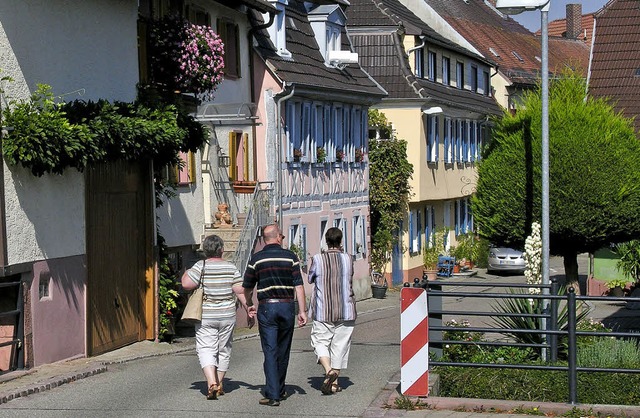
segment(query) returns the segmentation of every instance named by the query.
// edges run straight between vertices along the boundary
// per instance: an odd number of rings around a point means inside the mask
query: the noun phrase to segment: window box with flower
[[[333,165],[335,167],[341,167],[344,160],[345,155],[343,150],[341,149],[337,149],[336,152],[335,157],[335,161]]]
[[[362,149],[363,148],[356,148],[354,154],[354,160],[356,163],[360,163],[364,161],[364,153]]]
[[[327,156],[325,148],[321,146],[318,146],[316,149],[316,162],[322,164],[324,164],[326,161]]]
[[[302,159],[304,155],[301,149],[299,148],[294,148],[293,151],[293,157],[291,161],[289,161],[290,166],[295,167],[300,167],[301,159]]]
[[[200,100],[211,100],[214,92],[223,78],[224,61],[223,56],[223,44],[220,38],[209,26],[193,24],[178,16],[168,16],[151,23],[149,43],[150,55],[150,78],[153,85],[170,93],[192,93]]]

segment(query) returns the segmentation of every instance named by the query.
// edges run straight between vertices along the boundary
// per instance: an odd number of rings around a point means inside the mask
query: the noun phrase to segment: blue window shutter
[[[471,205],[471,201],[472,200],[468,199],[468,204],[469,222],[469,231],[473,231],[474,229],[473,214]]]
[[[479,124],[478,127],[478,155],[477,160],[480,161],[481,159],[481,155],[483,147],[484,140],[483,136],[484,134],[484,130],[481,124]]]
[[[417,223],[416,231],[417,239],[417,252],[420,253],[422,248],[422,224],[421,226],[422,216],[421,212],[418,208],[416,217]]]
[[[470,127],[471,135],[471,140],[470,138],[471,146],[471,161],[476,161],[476,135],[475,122],[472,122]]]
[[[459,120],[458,122],[458,126],[457,147],[457,161],[459,162],[463,162],[463,146],[464,128],[463,121]]]
[[[455,234],[456,236],[460,235],[459,220],[459,201],[455,199],[454,204],[454,218],[455,230]]]
[[[427,207],[425,207],[424,214],[424,224],[425,242],[427,245],[428,247],[428,242],[430,234],[428,218],[429,214],[429,208]]]
[[[433,206],[430,207],[431,217],[431,225],[432,231],[436,232],[435,215],[435,211]],[[432,237],[435,239],[435,236]]]
[[[463,208],[462,214],[462,218],[463,224],[462,222],[463,233],[466,233],[467,231],[467,207],[466,200],[462,200],[461,203],[462,208]]]
[[[450,163],[450,151],[449,153],[450,145],[450,121],[449,119],[445,119],[444,132],[444,152],[445,156],[444,161],[446,163]]]

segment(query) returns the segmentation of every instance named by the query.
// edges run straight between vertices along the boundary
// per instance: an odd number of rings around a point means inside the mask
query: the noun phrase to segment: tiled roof
[[[500,114],[501,110],[493,98],[465,90],[418,78],[413,75],[399,36],[406,24],[411,26],[416,33],[426,33],[430,28],[403,6],[395,0],[351,0],[351,6],[347,9],[348,27],[354,46],[359,55],[361,65],[390,93],[388,99],[419,99],[447,106],[484,113]],[[456,46],[456,51],[477,59],[477,55]],[[427,42],[431,41],[428,36]]]
[[[594,13],[587,14],[583,14],[581,20],[581,26],[583,30],[584,36],[578,40],[584,41],[587,45],[591,45],[593,28],[594,18]],[[548,33],[549,37],[564,37],[566,33],[566,29],[567,19],[557,19],[549,22],[548,27]],[[536,33],[537,36],[540,36],[541,32],[539,29]]]
[[[278,10],[270,3],[266,0],[241,0],[241,3],[243,3],[259,11],[264,13],[269,12],[274,12]]]
[[[636,131],[640,133],[640,2],[636,0],[612,0],[600,11],[596,15],[596,26],[590,77],[589,82],[589,91],[591,95],[611,98],[616,108],[627,117],[636,117],[635,123]]]
[[[480,56],[460,46],[441,35],[418,17],[397,0],[368,0],[362,1],[357,0],[351,1],[351,5],[346,11],[348,18],[348,27],[391,27],[396,28],[401,25],[405,34],[415,36],[428,36],[429,42],[449,49],[482,61],[486,61],[485,57]]]
[[[296,0],[290,0],[286,10],[286,48],[292,54],[291,58],[283,58],[276,53],[266,30],[261,30],[256,33],[256,39],[258,43],[256,50],[266,62],[268,66],[281,81],[298,86],[297,93],[305,89],[313,96],[313,90],[317,93],[342,93],[346,96],[340,100],[359,102],[366,100],[377,100],[387,94],[359,65],[354,64],[348,65],[342,70],[325,65],[323,57],[316,42],[315,35],[308,20],[306,10],[302,1]],[[252,17],[256,25],[264,22],[261,15],[253,12]],[[349,49],[348,39],[343,31],[343,44],[342,49]]]
[[[541,45],[540,38],[535,36],[520,24],[508,16],[502,17],[500,13],[482,0],[455,1],[451,0],[426,0],[427,3],[459,33],[489,59],[495,61],[501,72],[510,78],[512,82],[527,84],[534,84],[540,71]],[[584,42],[554,38],[549,41],[549,68],[552,72],[560,70],[567,65],[583,70],[586,75],[588,65],[589,47]]]

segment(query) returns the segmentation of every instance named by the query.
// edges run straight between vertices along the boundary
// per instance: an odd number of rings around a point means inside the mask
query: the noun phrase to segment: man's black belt
[[[295,300],[292,298],[266,298],[268,299],[263,299],[259,300],[259,304],[275,303],[288,302],[292,302]]]

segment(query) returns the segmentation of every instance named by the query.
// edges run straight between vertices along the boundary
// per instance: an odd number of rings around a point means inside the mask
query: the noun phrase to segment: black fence
[[[554,277],[549,285],[538,285],[507,283],[488,283],[446,280],[428,281],[424,278],[421,283],[416,280],[413,286],[426,288],[429,313],[429,342],[430,352],[439,358],[445,345],[463,345],[529,347],[540,350],[547,364],[520,364],[470,363],[430,360],[430,366],[442,366],[550,370],[567,372],[569,404],[577,404],[577,376],[578,372],[640,373],[639,369],[579,367],[577,360],[578,345],[577,336],[629,338],[640,339],[638,332],[620,332],[580,331],[576,330],[579,305],[595,306],[599,302],[640,302],[640,298],[628,297],[593,296],[577,296],[573,288],[567,289],[565,294],[559,294],[559,287]],[[542,300],[545,308],[542,313],[533,313],[467,310],[443,310],[443,301],[447,298],[472,301],[480,299],[519,299]],[[540,319],[547,328],[538,330],[495,327],[461,327],[442,323],[443,315],[491,318],[501,317],[527,317]],[[542,335],[544,342],[540,344],[515,342],[511,339],[500,341],[472,341],[443,339],[443,334],[447,332],[476,332],[486,334],[514,335],[527,333]],[[537,288],[541,289],[541,294],[517,293],[477,292],[478,287],[487,288],[495,288],[522,289]],[[566,345],[567,365],[558,365],[558,341],[560,336],[566,336]],[[561,303],[566,307],[567,325],[561,330],[557,329],[558,319],[558,310]],[[453,287],[463,288],[464,291],[446,291]],[[640,322],[640,310],[637,315]]]

